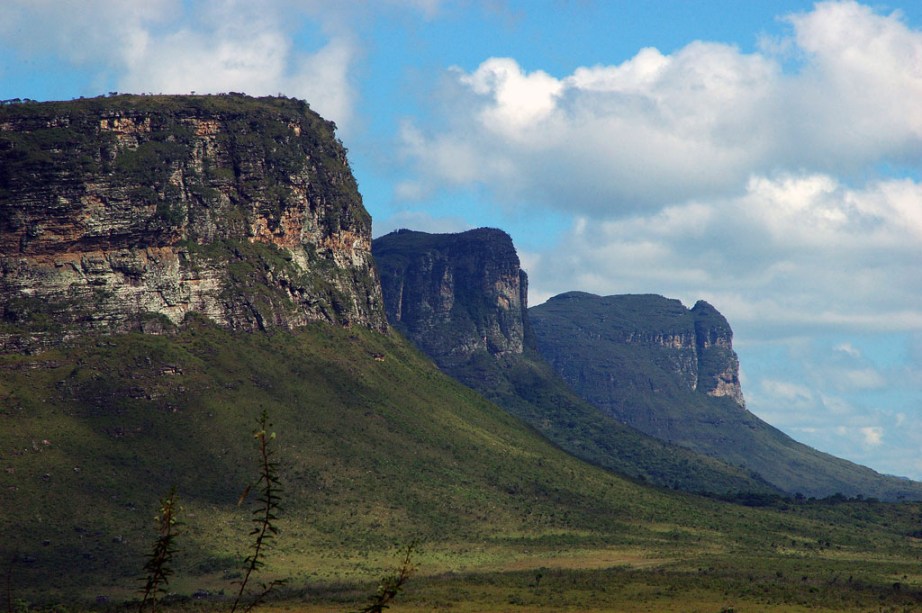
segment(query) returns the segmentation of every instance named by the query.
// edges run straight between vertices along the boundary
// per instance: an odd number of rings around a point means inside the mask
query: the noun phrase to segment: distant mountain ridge
[[[872,470],[820,452],[794,441],[746,410],[730,323],[711,305],[701,300],[689,310],[677,300],[655,295],[601,297],[582,292],[569,292],[526,310],[527,275],[522,271],[510,237],[500,230],[483,228],[455,234],[433,234],[403,230],[374,239],[372,248],[382,280],[385,308],[390,324],[406,335],[446,372],[523,419],[560,446],[585,460],[660,485],[721,494],[745,491],[823,497],[835,494],[871,496],[889,500],[922,498],[922,484],[881,475]]]
[[[529,309],[529,318],[540,353],[581,397],[615,418],[653,436],[754,471],[785,492],[821,497],[837,494],[870,496],[890,500],[922,498],[922,484],[885,475],[800,444],[746,410],[738,377],[738,360],[732,348],[732,332],[726,319],[710,305],[700,301],[690,310],[677,301],[654,295],[598,296],[582,292],[569,292]]]
[[[565,450],[589,462],[659,486],[724,495],[740,493],[781,494],[779,490],[751,472],[659,441],[619,422],[576,396],[538,355],[527,309],[527,279],[509,235],[499,229],[482,228],[455,234],[432,234],[401,229],[373,240],[373,252],[379,268],[386,311],[390,324],[409,338],[445,372],[521,418]],[[704,351],[720,351],[714,339]]]

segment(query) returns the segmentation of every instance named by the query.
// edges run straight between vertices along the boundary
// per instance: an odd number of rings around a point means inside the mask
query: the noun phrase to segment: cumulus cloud
[[[366,13],[387,10],[413,10],[432,18],[438,12],[440,0],[395,0],[370,8],[360,0],[343,0],[332,4],[321,0],[219,0],[203,3],[174,0],[147,0],[141,3],[118,0],[87,0],[80,2],[61,2],[49,0],[10,0],[4,4],[4,14],[0,24],[0,43],[26,57],[52,54],[73,66],[97,70],[96,80],[120,91],[163,93],[214,93],[238,91],[254,95],[273,95],[279,93],[308,100],[317,112],[345,126],[354,117],[357,93],[353,78],[354,67],[362,53],[358,29]],[[294,44],[303,23],[314,24],[321,33],[314,48]]]
[[[922,330],[922,313],[915,296],[922,283],[922,272],[916,264],[922,257],[922,227],[917,218],[922,198],[922,185],[904,179],[879,181],[860,189],[848,188],[828,175],[784,175],[772,178],[754,177],[748,182],[745,192],[737,197],[685,203],[627,217],[600,221],[579,217],[556,250],[564,256],[537,260],[531,278],[551,295],[574,287],[599,293],[659,291],[680,298],[690,304],[700,297],[711,301],[737,325],[759,326],[768,333],[768,327],[785,326],[790,336],[817,326],[871,330]]]
[[[510,201],[533,201],[595,217],[623,216],[695,198],[727,196],[738,192],[752,175],[768,176],[780,170],[858,177],[882,161],[917,164],[922,147],[922,111],[916,103],[922,93],[922,33],[909,29],[897,14],[882,15],[854,2],[820,2],[812,12],[790,16],[790,45],[800,53],[798,68],[788,69],[785,59],[765,52],[748,54],[725,44],[696,41],[667,56],[652,47],[621,63],[578,68],[570,75],[554,77],[538,69],[529,71],[510,58],[489,58],[470,74],[455,68],[453,99],[464,98],[449,109],[453,119],[438,129],[419,129],[404,143],[408,155],[415,160],[421,180],[435,184],[479,181]],[[451,172],[455,155],[466,173]],[[472,151],[477,164],[469,168]]]
[[[918,152],[922,126],[922,112],[912,101],[922,95],[922,34],[906,27],[898,13],[883,16],[875,14],[872,8],[853,2],[825,2],[818,4],[812,12],[788,17],[794,27],[796,44],[806,56],[807,66],[797,84],[801,89],[802,111],[817,122],[812,135],[822,148],[841,147],[871,154]]]
[[[859,429],[863,437],[864,444],[868,446],[877,446],[883,443],[883,428],[877,427],[863,427]]]

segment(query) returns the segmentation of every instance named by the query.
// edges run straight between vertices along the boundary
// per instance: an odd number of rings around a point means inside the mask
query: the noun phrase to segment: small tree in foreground
[[[177,498],[175,485],[170,490],[169,494],[160,501],[160,510],[155,520],[158,526],[159,535],[154,544],[152,552],[144,567],[147,577],[142,580],[146,583],[139,591],[144,595],[139,606],[139,613],[149,601],[154,610],[157,610],[158,595],[166,592],[166,587],[173,572],[172,565],[173,557],[177,550],[175,541],[178,531],[179,524],[176,518],[177,508]]]
[[[276,453],[270,442],[275,440],[275,432],[268,432],[271,427],[267,411],[263,410],[258,420],[258,425],[252,434],[258,443],[260,466],[259,478],[255,484],[246,488],[238,503],[243,503],[252,488],[258,491],[257,503],[252,512],[252,529],[249,536],[253,537],[250,554],[244,560],[245,569],[231,613],[235,613],[247,592],[247,587],[252,575],[264,565],[263,559],[270,540],[279,533],[274,523],[277,519],[279,509],[281,486],[278,476],[278,462],[272,458]],[[261,603],[274,588],[284,584],[285,580],[274,580],[260,585],[260,590],[242,610],[249,611]]]
[[[356,613],[381,613],[389,607],[389,603],[401,592],[405,584],[416,570],[412,562],[412,556],[417,544],[414,540],[406,549],[401,565],[395,574],[383,578],[375,595],[371,597],[370,602],[366,607],[361,609]]]

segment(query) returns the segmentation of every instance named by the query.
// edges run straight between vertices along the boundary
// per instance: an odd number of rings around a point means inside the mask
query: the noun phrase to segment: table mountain
[[[293,328],[316,320],[381,328],[387,326],[371,256],[370,222],[332,123],[322,119],[302,101],[282,98],[251,98],[241,95],[205,96],[121,96],[64,102],[12,104],[0,107],[0,338],[0,348],[29,348],[92,330],[112,332],[163,327],[179,323],[189,312],[198,312],[227,327],[238,329]]]
[[[678,301],[655,295],[598,296],[581,292],[568,292],[529,309],[529,318],[540,353],[580,396],[614,418],[658,438],[754,471],[785,492],[821,497],[835,494],[872,496],[887,499],[922,498],[922,484],[880,475],[872,470],[820,452],[795,441],[746,410],[738,375],[739,362],[732,346],[732,331],[726,319],[712,306],[701,300],[689,310]]]
[[[475,353],[484,352],[493,356],[520,355],[524,351],[526,334],[525,316],[527,305],[527,277],[520,267],[518,256],[508,235],[496,229],[481,228],[457,234],[438,234],[401,230],[376,239],[373,245],[374,254],[380,270],[385,309],[389,322],[410,338],[441,367],[450,368],[468,363]]]
[[[502,230],[483,228],[455,234],[431,234],[403,229],[374,240],[373,251],[379,267],[387,316],[392,326],[404,334],[447,373],[519,417],[567,451],[590,462],[657,485],[730,496],[745,492],[763,495],[780,494],[780,490],[750,472],[655,439],[627,426],[578,397],[536,353],[527,310],[527,276],[522,269],[511,238]],[[732,393],[732,376],[704,367],[701,378],[723,392]],[[713,357],[726,351],[716,335],[702,351]]]

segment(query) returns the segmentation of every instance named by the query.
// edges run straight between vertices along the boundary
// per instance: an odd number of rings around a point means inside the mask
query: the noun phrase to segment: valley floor
[[[697,555],[685,559],[652,557],[634,549],[609,549],[519,560],[493,569],[426,575],[423,567],[387,610],[399,613],[432,611],[473,612],[506,611],[525,613],[572,611],[591,613],[604,611],[708,613],[754,611],[903,612],[922,611],[922,565],[918,559],[895,556],[878,556],[874,559],[846,559],[832,552],[828,555]],[[376,590],[376,584],[351,582],[290,586],[258,609],[267,613],[357,611]],[[214,596],[203,600],[181,599],[165,609],[180,611],[227,610],[227,600]]]

